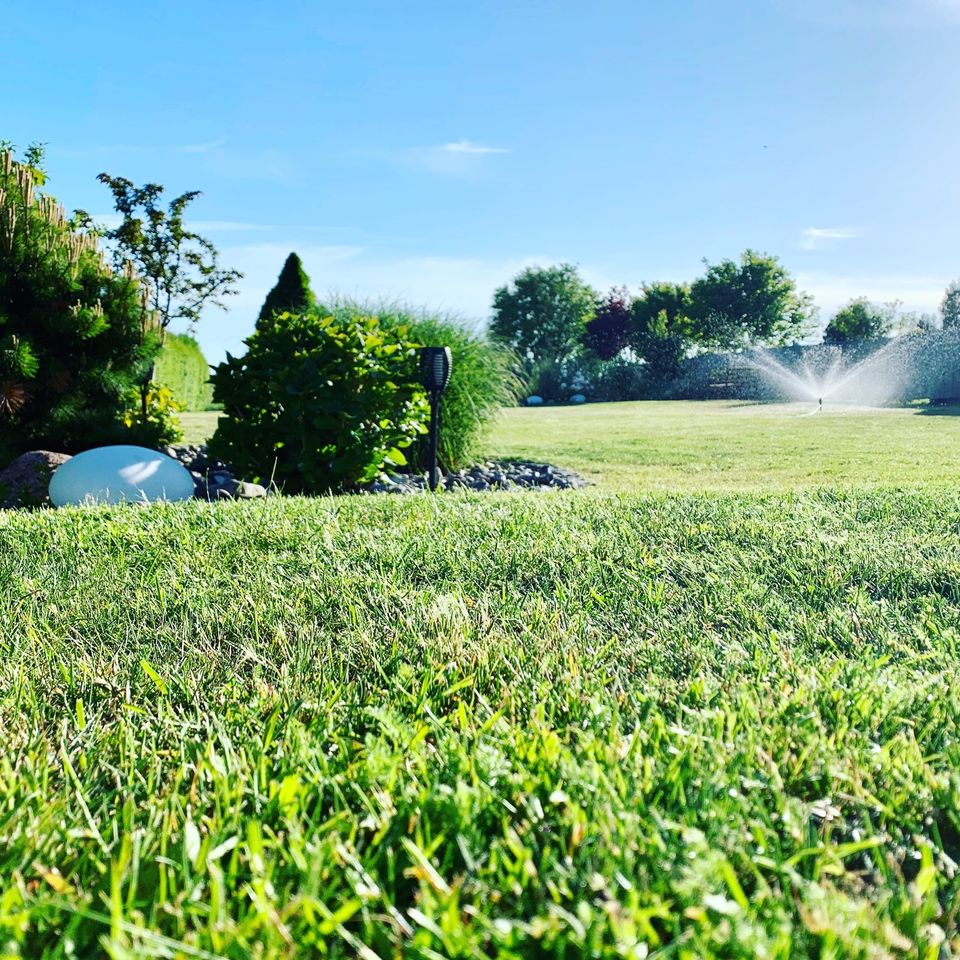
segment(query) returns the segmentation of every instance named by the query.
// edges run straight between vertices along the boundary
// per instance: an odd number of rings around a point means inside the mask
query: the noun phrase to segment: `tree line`
[[[536,387],[537,371],[551,364],[566,363],[579,357],[598,362],[627,357],[642,363],[646,379],[654,383],[670,383],[679,375],[684,359],[696,352],[785,345],[809,338],[818,328],[818,311],[810,295],[798,289],[796,281],[776,257],[748,249],[736,260],[704,261],[705,272],[691,283],[657,282],[642,285],[635,295],[622,286],[600,296],[583,281],[574,266],[530,267],[495,292],[490,334],[514,350],[532,387]],[[866,298],[855,299],[834,313],[824,331],[824,342],[837,345],[875,341],[888,337],[896,326],[920,332],[940,326],[960,329],[960,285],[958,281],[947,289],[939,316],[900,313],[898,303],[874,304]]]

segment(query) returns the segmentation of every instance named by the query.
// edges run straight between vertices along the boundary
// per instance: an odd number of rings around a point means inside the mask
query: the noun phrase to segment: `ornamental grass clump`
[[[103,443],[141,441],[139,431],[124,424],[133,393],[144,379],[160,346],[159,332],[147,303],[148,289],[129,264],[115,274],[98,244],[96,233],[77,230],[57,201],[37,189],[46,179],[40,167],[42,152],[36,147],[27,152],[27,163],[16,162],[9,150],[0,151],[0,461],[30,449],[49,449],[71,453]]]
[[[484,331],[472,330],[457,318],[389,303],[364,304],[344,299],[335,301],[324,309],[339,318],[368,314],[376,315],[382,328],[389,330],[407,330],[412,339],[423,345],[449,347],[453,356],[451,380],[442,400],[438,459],[444,470],[453,471],[470,465],[476,457],[487,430],[504,408],[515,404],[521,387],[516,371],[518,363],[516,356],[507,348],[491,340]],[[411,466],[424,466],[427,438],[419,434],[407,454]]]
[[[255,481],[271,483],[288,493],[317,493],[345,489],[373,479],[386,466],[405,467],[409,460],[404,452],[424,430],[429,411],[427,399],[417,380],[417,345],[406,326],[383,327],[375,317],[281,313],[260,317],[256,331],[246,340],[247,354],[238,358],[230,356],[216,368],[212,378],[215,401],[223,404],[225,414],[210,444],[211,453]]]

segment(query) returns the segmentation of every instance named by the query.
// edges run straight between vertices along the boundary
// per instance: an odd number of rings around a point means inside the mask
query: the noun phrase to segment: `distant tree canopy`
[[[960,329],[960,281],[955,281],[947,287],[940,309],[944,329]]]
[[[876,305],[864,297],[853,300],[837,312],[830,321],[824,333],[823,343],[841,346],[857,343],[865,343],[881,340],[890,333],[896,318],[897,304]]]
[[[632,324],[630,295],[626,288],[614,288],[597,304],[594,316],[586,324],[583,337],[584,346],[601,360],[610,360],[617,356],[630,342]]]
[[[690,316],[691,310],[690,289],[687,285],[667,282],[659,282],[643,286],[642,295],[634,300],[631,309],[632,328],[631,345],[637,355],[646,362],[652,380],[657,383],[668,382],[676,377],[693,341],[693,324]]]
[[[794,279],[775,257],[748,250],[742,254],[739,263],[728,259],[712,265],[705,261],[707,268],[705,275],[692,283],[690,290],[690,315],[692,322],[692,338],[698,345],[730,349],[766,344],[781,344],[797,340],[810,331],[816,316],[811,297],[797,290]]]
[[[596,306],[596,296],[593,290],[583,282],[574,266],[563,264],[547,268],[532,267],[525,270],[510,283],[494,292],[493,317],[490,330],[493,337],[513,349],[528,370],[541,363],[564,360],[580,347],[587,323],[593,318]]]
[[[294,314],[302,314],[317,306],[316,298],[310,287],[310,281],[296,252],[291,252],[285,262],[276,284],[269,292],[259,313],[258,323],[276,314],[287,312]]]
[[[738,261],[725,260],[715,265],[706,264],[706,273],[690,285],[670,282],[645,283],[640,294],[632,299],[626,289],[614,289],[596,307],[595,314],[585,327],[582,344],[598,359],[611,360],[627,348],[646,364],[647,374],[655,384],[675,379],[686,356],[696,348],[738,349],[760,344],[779,344],[798,339],[808,332],[815,314],[810,297],[798,291],[792,277],[775,257],[747,250]]]

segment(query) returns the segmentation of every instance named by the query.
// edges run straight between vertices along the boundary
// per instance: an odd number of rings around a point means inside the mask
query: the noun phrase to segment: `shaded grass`
[[[730,497],[608,497],[584,494],[322,499],[0,515],[0,730],[0,939],[10,956],[543,956],[937,956],[943,937],[955,937],[960,849],[960,690],[956,681],[960,603],[960,496],[952,493],[879,491]]]

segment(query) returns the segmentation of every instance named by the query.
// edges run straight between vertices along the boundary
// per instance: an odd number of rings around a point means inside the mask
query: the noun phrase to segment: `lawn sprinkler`
[[[430,399],[431,409],[429,451],[429,487],[431,491],[436,491],[439,482],[438,465],[439,413],[440,397],[448,386],[452,367],[452,354],[449,347],[423,347],[420,351],[420,373],[421,383],[427,391]]]
[[[822,413],[823,407],[823,401],[822,397],[818,399],[818,413]]]

